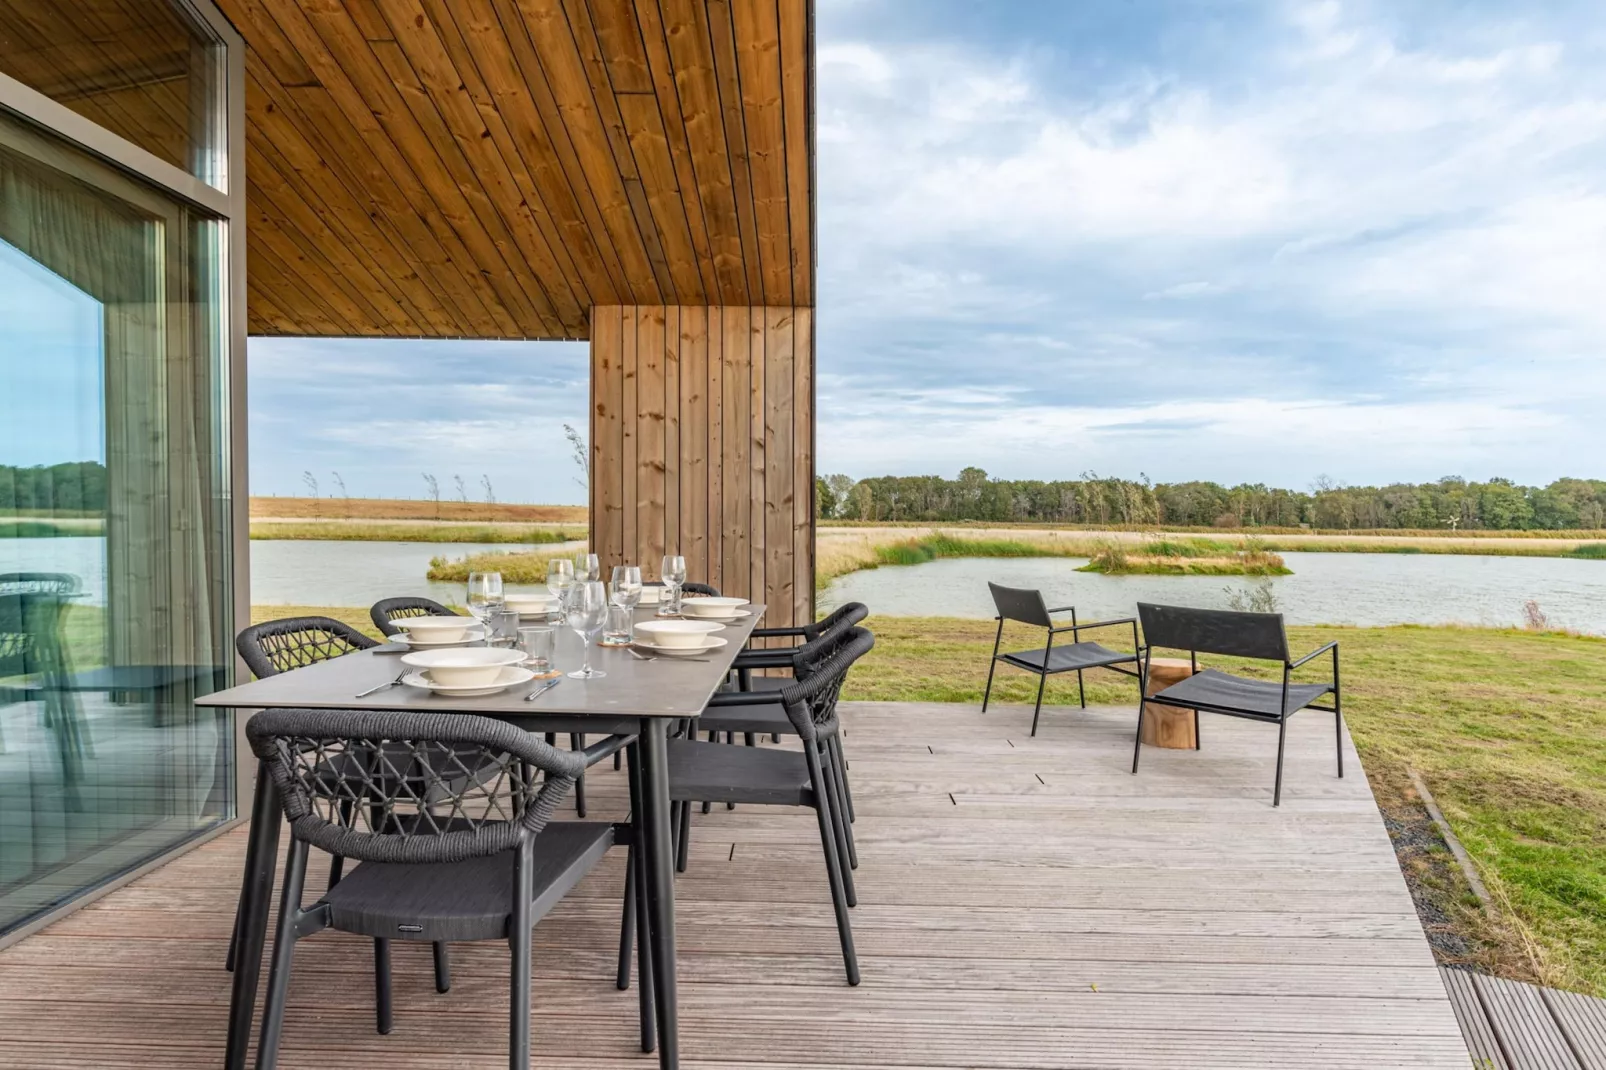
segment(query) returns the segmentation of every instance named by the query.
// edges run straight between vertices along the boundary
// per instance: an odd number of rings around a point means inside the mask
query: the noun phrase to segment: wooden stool
[[[1143,721],[1140,738],[1143,744],[1169,749],[1193,749],[1197,748],[1196,713],[1193,709],[1145,703]],[[1148,678],[1145,694],[1152,695],[1186,679],[1195,673],[1188,659],[1170,658],[1152,658],[1148,664]]]

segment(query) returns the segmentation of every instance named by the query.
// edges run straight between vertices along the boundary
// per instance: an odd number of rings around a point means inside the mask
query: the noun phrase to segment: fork
[[[698,662],[707,663],[712,659],[704,658],[676,657],[672,658],[663,658],[656,656],[650,656],[641,654],[633,649],[628,652],[638,660],[648,662],[654,662],[659,660],[682,661]]]
[[[381,684],[359,693],[353,697],[360,698],[369,696],[379,692],[402,684],[405,677],[409,674],[410,670],[406,670],[398,674],[394,680]]]

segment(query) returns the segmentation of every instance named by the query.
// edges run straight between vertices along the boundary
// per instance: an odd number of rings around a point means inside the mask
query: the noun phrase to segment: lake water
[[[1405,623],[1510,626],[1523,623],[1523,603],[1533,598],[1553,626],[1606,635],[1606,561],[1462,555],[1290,553],[1281,555],[1295,574],[1271,579],[1281,608],[1291,623],[1337,623],[1367,626]],[[993,613],[986,582],[1042,589],[1050,605],[1074,604],[1086,619],[1131,615],[1138,600],[1225,609],[1228,588],[1240,589],[1250,581],[1243,577],[1111,576],[1075,572],[1083,560],[1067,558],[941,560],[915,566],[885,567],[839,577],[819,599],[825,611],[845,601],[863,601],[879,614],[989,618]],[[579,544],[550,544],[542,547],[374,542],[259,540],[252,542],[252,601],[256,604],[367,606],[386,596],[421,595],[445,602],[462,602],[462,584],[429,582],[425,577],[431,557],[535,549],[553,556],[571,556]],[[67,571],[81,577],[87,604],[103,604],[105,587],[104,539],[103,538],[0,539],[0,571]]]
[[[1521,625],[1525,601],[1535,599],[1552,626],[1606,635],[1606,561],[1462,555],[1309,553],[1281,554],[1294,575],[1271,578],[1280,608],[1290,623],[1327,623],[1372,626],[1398,624]],[[1042,589],[1050,606],[1074,604],[1083,619],[1131,616],[1138,601],[1228,609],[1227,588],[1240,589],[1252,581],[1248,577],[1112,576],[1075,572],[1086,560],[1070,558],[1025,558],[1021,559],[953,559],[855,572],[833,582],[819,600],[823,611],[849,601],[863,602],[880,615],[992,618],[994,612],[986,582]]]

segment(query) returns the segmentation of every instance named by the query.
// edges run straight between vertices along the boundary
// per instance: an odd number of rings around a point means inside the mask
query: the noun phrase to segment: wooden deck
[[[1606,1000],[1568,991],[1507,980],[1460,969],[1444,968],[1441,972],[1477,1070],[1606,1070]]]
[[[1306,713],[1291,722],[1283,807],[1269,806],[1276,732],[1255,723],[1206,718],[1201,752],[1145,750],[1141,774],[1129,776],[1132,710],[1046,710],[1040,736],[1028,739],[1029,708],[860,703],[845,709],[861,861],[855,925],[865,982],[855,990],[844,985],[811,815],[751,807],[694,818],[692,867],[678,882],[683,1055],[687,1068],[1205,1068],[1468,1068],[1469,1055],[1352,747],[1345,781],[1334,778],[1331,719]],[[0,955],[0,1067],[212,1067],[221,1059],[228,988],[222,967],[244,838],[236,833],[209,844]],[[395,1033],[374,1034],[367,945],[327,933],[300,945],[281,1066],[440,1070],[505,1066],[506,949],[496,944],[454,946],[455,987],[444,997],[432,992],[427,946],[397,945]],[[613,860],[537,928],[535,997],[536,1065],[594,1070],[656,1066],[635,1049],[635,996],[612,988],[622,858]],[[590,785],[597,813],[615,813],[622,775],[600,770]]]

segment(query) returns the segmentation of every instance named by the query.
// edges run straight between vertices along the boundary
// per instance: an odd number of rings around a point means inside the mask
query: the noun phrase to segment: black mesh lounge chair
[[[276,1063],[295,944],[327,928],[371,937],[387,950],[390,940],[507,940],[511,951],[509,1067],[528,1070],[532,1053],[530,1019],[532,928],[622,837],[610,822],[553,822],[552,815],[584,767],[630,743],[630,736],[611,736],[582,753],[558,751],[528,733],[496,720],[457,714],[291,710],[259,712],[246,726],[247,738],[274,780],[292,831],[258,1053],[258,1070],[271,1070]],[[308,854],[313,845],[359,863],[311,907],[301,908]],[[375,971],[382,1019],[389,1016],[388,972]]]
[[[370,607],[370,617],[382,634],[388,637],[396,635],[400,630],[393,622],[399,618],[423,616],[441,616],[460,615],[444,605],[428,598],[418,597],[395,597],[381,600]]]
[[[708,742],[717,742],[722,735],[727,743],[733,743],[735,734],[741,733],[747,746],[756,746],[756,735],[768,734],[777,741],[781,734],[796,735],[796,729],[781,699],[782,690],[794,682],[806,680],[825,665],[854,625],[851,614],[836,614],[836,624],[819,632],[810,642],[792,649],[787,664],[791,677],[757,677],[751,690],[715,694],[696,723],[697,730],[707,732]],[[844,847],[850,870],[858,867],[851,825],[855,819],[840,731],[822,740],[823,757],[832,766],[835,816],[845,818]],[[679,832],[677,866],[681,872],[686,868],[689,837],[690,806],[683,806],[675,816]],[[850,906],[854,899],[850,875],[848,883]],[[709,812],[709,801],[704,800],[703,813]]]
[[[825,759],[825,743],[839,732],[837,702],[843,682],[853,664],[873,647],[874,639],[866,629],[854,627],[839,637],[837,645],[807,678],[785,686],[778,696],[804,746],[799,750],[737,746],[682,738],[669,740],[668,763],[671,799],[684,812],[691,802],[704,800],[811,807],[815,809],[848,983],[856,986],[860,979],[848,912],[851,875],[841,861],[845,851],[845,831],[831,803],[836,795],[833,764]],[[741,696],[716,695],[714,701]]]
[[[1147,646],[1144,653],[1144,675],[1154,648],[1188,651],[1196,669],[1198,652],[1282,663],[1281,682],[1254,680],[1208,668],[1147,698],[1148,702],[1276,724],[1279,732],[1273,805],[1280,805],[1287,718],[1304,708],[1334,712],[1338,777],[1343,778],[1343,735],[1337,642],[1331,642],[1296,660],[1291,660],[1282,615],[1187,608],[1140,603],[1138,609]],[[1331,652],[1331,678],[1329,682],[1293,683],[1292,672],[1320,655]],[[1132,772],[1137,773],[1144,702],[1139,702],[1139,742],[1135,742]],[[1331,706],[1313,705],[1329,692],[1333,697]]]
[[[997,611],[998,626],[982,708],[986,712],[995,671],[999,663],[1036,674],[1040,680],[1030,735],[1036,734],[1047,676],[1074,671],[1077,675],[1081,707],[1086,708],[1084,671],[1094,668],[1105,668],[1138,678],[1141,699],[1142,679],[1138,661],[1140,648],[1135,618],[1123,618],[1079,624],[1073,606],[1048,609],[1040,591],[1006,587],[988,582]],[[1044,648],[1005,653],[999,652],[1005,622],[1010,620],[1045,628],[1047,633]],[[1130,654],[1110,649],[1098,643],[1081,641],[1081,632],[1121,625],[1131,625],[1134,652]],[[1071,613],[1070,625],[1055,624],[1052,613]],[[1071,632],[1072,643],[1055,647],[1055,636]]]

